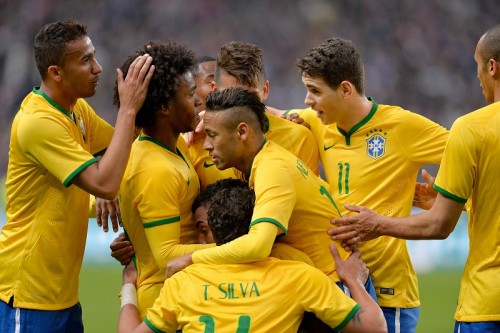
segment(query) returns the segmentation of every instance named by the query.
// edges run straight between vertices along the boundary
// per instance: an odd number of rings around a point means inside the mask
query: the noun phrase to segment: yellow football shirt
[[[145,322],[154,332],[175,332],[179,326],[186,332],[218,332],[222,333],[247,332],[297,332],[304,311],[313,312],[319,318],[333,328],[340,329],[344,327],[360,308],[356,302],[344,294],[334,283],[318,270],[303,263],[268,258],[261,261],[245,264],[210,265],[204,264],[195,264],[167,279],[159,297],[155,302],[154,307],[148,311]]]
[[[84,252],[87,231],[89,211],[89,194],[71,183],[74,177],[89,165],[97,161],[93,156],[106,148],[112,138],[113,128],[98,116],[83,99],[79,99],[74,107],[72,114],[65,110],[36,87],[23,101],[12,125],[9,159],[6,183],[7,202],[6,207],[6,223],[0,235],[0,260],[2,264],[0,271],[0,299],[6,303],[14,295],[14,307],[44,310],[59,310],[74,306],[78,301],[78,279]]]
[[[267,141],[255,157],[247,178],[250,186],[255,189],[256,199],[250,231],[264,221],[276,225],[280,231],[276,242],[282,242],[305,253],[312,261],[316,267],[336,281],[340,281],[335,271],[335,263],[329,251],[329,246],[332,242],[326,231],[331,227],[330,220],[340,215],[330,195],[329,185],[317,176],[297,157],[279,145],[271,141]],[[225,263],[232,258],[245,258],[246,253],[244,244],[246,235],[227,244],[211,249],[194,252],[192,262],[215,263]],[[338,245],[341,256],[345,259],[349,255]]]
[[[165,269],[168,261],[190,252],[213,245],[206,245],[194,244],[198,240],[196,228],[191,219],[191,205],[199,190],[199,180],[190,161],[186,158],[187,150],[184,140],[180,136],[175,152],[160,142],[141,133],[133,144],[129,161],[120,187],[119,196],[120,209],[124,228],[128,237],[134,246],[136,258],[139,309],[142,315],[151,306],[158,295],[165,278]]]
[[[348,213],[342,205],[347,204],[361,205],[371,208],[381,215],[402,217],[410,215],[417,174],[420,168],[424,165],[440,163],[448,135],[446,129],[426,118],[396,106],[380,105],[372,100],[373,106],[369,114],[347,133],[333,125],[317,124],[315,111],[311,109],[302,110],[301,116],[311,124],[311,129],[316,137],[325,174],[332,191],[332,196],[341,206],[342,214]],[[363,243],[360,248],[362,257],[369,267],[377,293],[380,306],[409,308],[420,306],[417,279],[408,252],[405,240],[385,236]]]
[[[486,321],[500,321],[500,287],[498,280],[500,273],[500,235],[500,212],[499,208],[500,200],[500,101],[458,118],[451,129],[449,138],[438,175],[435,184],[435,188],[444,195],[459,202],[465,203],[469,198],[470,206],[468,210],[469,252],[462,277],[457,309],[455,315],[457,321],[471,322]]]

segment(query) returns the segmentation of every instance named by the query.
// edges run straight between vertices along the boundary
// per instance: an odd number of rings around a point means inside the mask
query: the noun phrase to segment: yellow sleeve
[[[177,282],[183,279],[188,279],[183,272],[179,272],[170,279],[166,279],[158,297],[155,301],[153,305],[148,311],[144,321],[149,328],[155,332],[176,332],[179,325],[177,318],[178,313],[176,313],[178,306],[178,302],[181,298],[179,293],[182,289],[182,284]]]
[[[278,227],[273,223],[260,222],[251,227],[248,234],[240,237],[226,244],[209,249],[202,250],[194,252],[192,256],[193,263],[211,263],[215,264],[246,263],[264,259],[268,257],[269,255],[278,231]]]
[[[304,139],[302,143],[298,157],[302,160],[315,175],[319,175],[319,165],[320,157],[316,140],[313,134],[310,130],[304,127],[303,134]]]
[[[149,246],[159,268],[164,268],[168,262],[180,256],[202,249],[210,248],[215,246],[215,244],[180,244],[180,222],[173,222],[151,227],[145,227],[145,231]]]

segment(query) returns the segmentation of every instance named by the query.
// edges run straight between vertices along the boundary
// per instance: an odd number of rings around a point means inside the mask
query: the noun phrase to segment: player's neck
[[[373,105],[371,101],[367,97],[363,95],[353,99],[350,102],[346,111],[345,109],[346,115],[343,120],[337,123],[338,127],[347,132],[348,132],[361,121],[369,114]]]
[[[39,90],[49,97],[53,101],[63,108],[65,110],[70,113],[72,112],[73,108],[77,101],[77,98],[73,98],[67,93],[56,87],[53,87],[49,84],[42,82]]]

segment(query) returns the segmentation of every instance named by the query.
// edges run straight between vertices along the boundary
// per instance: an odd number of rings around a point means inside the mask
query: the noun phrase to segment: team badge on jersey
[[[387,139],[380,133],[376,133],[376,130],[375,133],[370,136],[366,139],[367,143],[367,155],[371,158],[376,160],[377,159],[381,157],[385,154],[385,150],[386,144]],[[369,135],[368,133],[367,136]]]

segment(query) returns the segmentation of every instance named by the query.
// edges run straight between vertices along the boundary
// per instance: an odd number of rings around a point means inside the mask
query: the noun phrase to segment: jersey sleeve
[[[299,132],[298,135],[301,135],[303,138],[299,152],[298,156],[308,167],[315,175],[319,175],[319,161],[320,159],[317,142],[312,132],[304,126],[300,125],[300,130],[302,133]]]
[[[277,233],[277,227],[271,223],[260,223],[250,228],[249,233],[223,245],[212,248],[194,252],[191,260],[195,263],[210,263],[214,264],[235,263],[243,263],[261,260],[269,256]]]
[[[50,116],[43,115],[39,117],[31,117],[29,121],[23,122],[18,128],[18,135],[20,146],[23,151],[33,162],[43,166],[62,183],[66,186],[70,185],[73,178],[79,173],[91,164],[98,161],[74,139],[66,126],[59,120],[50,117]]]
[[[434,186],[443,195],[461,203],[466,203],[472,192],[477,170],[477,162],[479,159],[477,155],[479,149],[475,146],[478,142],[477,138],[474,138],[470,130],[470,126],[464,126],[464,119],[458,119],[451,128],[449,137],[441,165]]]
[[[181,231],[180,206],[178,195],[183,177],[176,176],[174,171],[169,170],[165,170],[164,165],[161,165],[156,168],[151,168],[151,172],[146,175],[141,175],[148,178],[143,181],[144,186],[141,190],[140,199],[137,206],[143,225],[148,242],[155,260],[160,268],[164,268],[169,261],[180,256],[200,249],[215,246],[212,244],[180,244]],[[169,181],[159,181],[163,179]]]
[[[408,118],[401,122],[400,131],[401,136],[409,139],[406,144],[401,146],[404,150],[409,160],[420,165],[429,164],[439,164],[441,160],[448,137],[449,132],[445,128],[434,122],[420,115],[407,111],[408,112],[403,114]]]
[[[288,223],[294,209],[297,195],[295,185],[291,174],[285,163],[281,163],[279,159],[272,163],[267,163],[265,168],[254,168],[253,184],[256,198],[251,225],[252,226],[261,222],[266,222],[275,224],[283,233],[287,234]]]
[[[163,332],[172,333],[176,332],[179,324],[177,320],[176,312],[178,301],[180,298],[179,292],[182,290],[182,286],[177,283],[179,278],[183,278],[187,279],[183,272],[180,272],[171,278],[166,280],[160,292],[159,296],[155,301],[152,307],[148,311],[144,321],[149,328],[155,332]]]
[[[305,311],[314,313],[320,319],[331,327],[336,331],[342,329],[356,313],[361,308],[353,299],[344,294],[342,290],[329,278],[316,268],[305,265],[299,267],[305,271],[301,274],[295,274],[296,281],[294,281],[295,289],[298,293],[297,297],[302,304]]]

